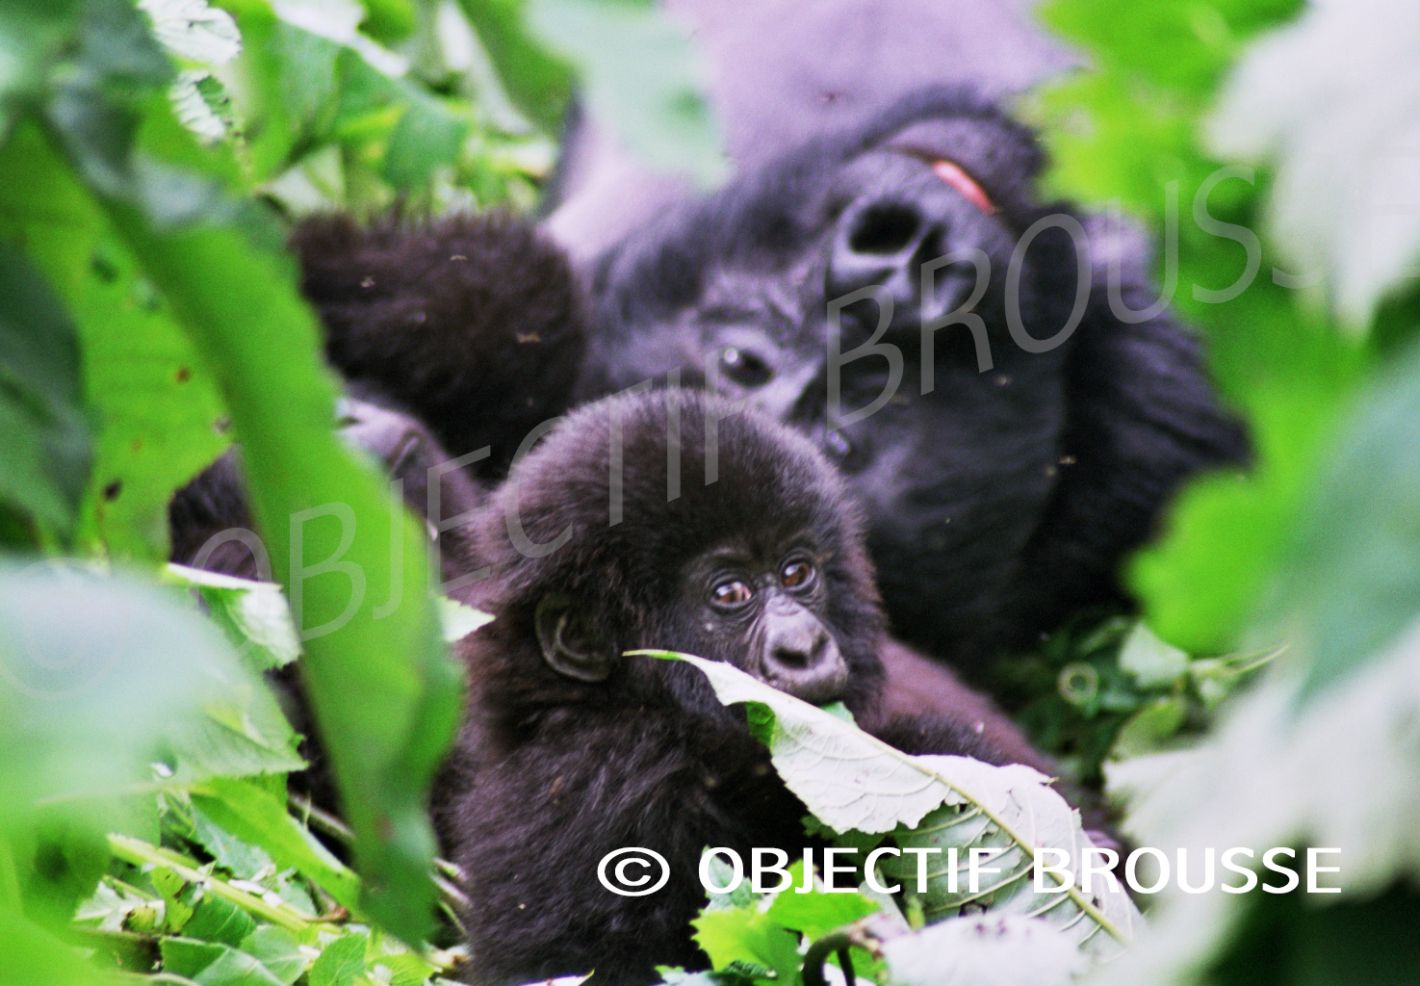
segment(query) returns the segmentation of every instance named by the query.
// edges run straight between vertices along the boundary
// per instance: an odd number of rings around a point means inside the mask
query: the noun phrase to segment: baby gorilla
[[[701,393],[662,391],[604,399],[573,412],[520,464],[472,522],[473,555],[484,572],[468,600],[496,618],[461,644],[472,682],[472,710],[451,772],[453,791],[441,824],[470,881],[467,919],[477,984],[510,984],[596,970],[598,983],[652,982],[656,965],[703,966],[688,924],[705,899],[696,874],[703,847],[776,847],[796,855],[806,847],[802,804],[782,785],[739,710],[723,707],[694,667],[623,653],[638,648],[672,648],[727,662],[785,691],[818,704],[842,700],[861,722],[877,723],[882,623],[859,518],[834,470],[807,439],[771,420]],[[1008,759],[968,720],[895,719],[871,728],[889,742],[906,738],[913,752],[962,753],[997,763]],[[659,893],[638,898],[616,896],[599,885],[596,866],[607,853],[629,845],[650,848],[669,860],[669,881]]]

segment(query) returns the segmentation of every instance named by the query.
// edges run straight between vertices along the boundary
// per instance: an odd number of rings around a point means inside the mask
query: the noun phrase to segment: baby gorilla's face
[[[820,555],[810,537],[803,536],[769,550],[726,544],[700,555],[684,568],[682,609],[694,622],[680,631],[696,653],[728,662],[783,691],[818,705],[844,698],[849,679],[848,664],[827,622],[828,588]]]

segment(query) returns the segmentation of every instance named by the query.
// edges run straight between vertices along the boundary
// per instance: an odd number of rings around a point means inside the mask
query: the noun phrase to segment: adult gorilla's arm
[[[1072,55],[1031,21],[1030,0],[758,0],[736,3],[719,0],[667,0],[667,10],[694,31],[694,42],[709,72],[708,97],[736,173],[755,168],[816,135],[856,125],[924,86],[968,84],[985,97],[996,99],[1010,96],[1076,63]],[[653,174],[620,145],[614,125],[583,111],[571,122],[547,227],[579,259],[593,256],[687,193],[684,176]]]
[[[501,212],[416,221],[388,218],[365,226],[344,215],[307,219],[296,228],[290,242],[302,265],[302,292],[322,317],[328,359],[360,395],[409,411],[430,428],[451,457],[491,450],[468,466],[479,478],[498,478],[533,427],[565,411],[585,353],[584,305],[567,257],[532,222]]]

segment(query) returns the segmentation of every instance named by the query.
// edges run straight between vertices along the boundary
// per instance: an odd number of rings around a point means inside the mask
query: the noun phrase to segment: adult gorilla
[[[1039,203],[1033,190],[1042,162],[1034,137],[984,99],[957,91],[928,90],[909,97],[860,128],[815,139],[702,201],[683,203],[606,253],[596,265],[592,287],[596,306],[580,390],[583,399],[653,380],[707,386],[757,405],[816,439],[843,470],[870,517],[870,547],[895,633],[972,672],[993,653],[1028,645],[1079,608],[1123,601],[1117,573],[1123,558],[1151,535],[1162,509],[1184,479],[1201,470],[1245,459],[1242,430],[1216,403],[1195,337],[1173,320],[1149,283],[1146,251],[1128,232],[1060,203]]]

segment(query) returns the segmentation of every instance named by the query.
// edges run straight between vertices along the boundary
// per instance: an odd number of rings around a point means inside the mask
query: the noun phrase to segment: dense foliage
[[[4,0],[0,15],[0,771],[0,983],[81,983],[162,976],[199,983],[424,983],[458,967],[457,875],[435,858],[424,798],[457,721],[461,683],[445,646],[479,617],[433,598],[423,537],[393,505],[375,470],[333,436],[335,389],[282,243],[291,218],[317,209],[532,207],[551,166],[572,83],[647,161],[715,181],[722,173],[685,36],[645,4],[619,0]],[[1108,778],[1142,844],[1341,846],[1344,892],[1337,896],[1165,896],[1129,934],[1123,905],[1073,900],[1092,941],[1134,942],[1092,975],[1122,983],[1407,981],[1415,969],[1420,782],[1420,290],[1420,212],[1412,189],[1420,127],[1420,21],[1405,0],[1214,0],[1122,5],[1101,0],[1049,0],[1041,18],[1086,53],[1092,68],[1033,96],[1023,108],[1050,136],[1055,190],[1144,220],[1156,242],[1164,290],[1209,336],[1218,381],[1252,426],[1258,459],[1248,475],[1210,477],[1187,490],[1162,537],[1131,568],[1144,620],[1089,615],[1014,664],[1008,688],[1035,737],[1086,782]],[[923,925],[925,904],[900,909],[871,895],[745,893],[709,900],[696,935],[725,982],[812,983],[844,953],[873,982],[1070,982],[1090,955],[1003,892],[989,917]],[[174,491],[235,441],[242,443],[255,509],[280,585],[235,582],[166,566],[166,504]],[[300,669],[347,808],[337,820],[287,792],[298,741],[262,675],[289,665]],[[728,682],[725,700],[747,702],[791,785],[817,779],[793,754],[807,734],[861,742],[852,726]],[[804,798],[828,830],[878,834],[960,809],[972,767],[937,766],[938,800],[909,809],[884,793],[864,825]],[[974,787],[1030,798],[1019,777],[989,774]],[[888,758],[881,771],[919,769]]]

